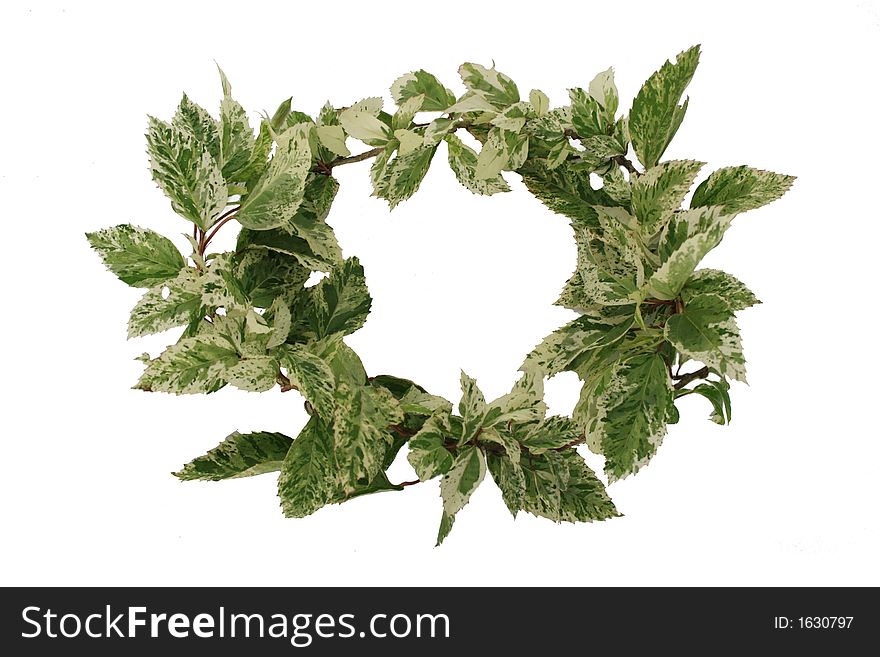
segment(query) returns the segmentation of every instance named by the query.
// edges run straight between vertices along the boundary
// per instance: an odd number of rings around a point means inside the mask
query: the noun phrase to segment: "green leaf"
[[[498,427],[506,428],[510,424],[522,424],[541,420],[546,413],[547,407],[543,400],[543,374],[532,371],[525,371],[512,388],[511,392],[495,400],[487,406],[482,424],[483,428]]]
[[[306,185],[303,200],[295,214],[283,228],[255,231],[244,229],[240,231],[237,246],[238,251],[253,247],[263,248],[294,257],[305,267],[313,271],[329,271],[342,263],[342,252],[333,230],[325,221],[338,188],[338,182],[332,177],[321,175],[311,175]]]
[[[150,116],[147,140],[151,171],[153,179],[171,201],[174,211],[205,230],[209,228],[213,220],[227,205],[228,193],[219,165],[207,149],[200,145],[190,133]]]
[[[698,385],[691,390],[681,391],[686,394],[691,393],[698,394],[709,400],[712,405],[713,409],[710,419],[717,424],[723,425],[731,422],[731,405],[729,393],[729,383],[724,379],[717,381],[708,381]]]
[[[287,376],[290,381],[312,405],[321,417],[328,419],[332,418],[335,406],[335,398],[336,378],[328,363],[320,357],[300,345],[283,344],[277,351],[281,366],[287,370]]]
[[[677,55],[675,64],[668,61],[645,82],[635,99],[629,117],[629,128],[635,153],[647,170],[656,166],[678,129],[684,117],[688,104],[688,100],[679,106],[680,99],[691,80],[698,64],[700,52],[699,46],[695,46]]]
[[[202,294],[201,279],[195,269],[185,268],[175,278],[148,290],[131,311],[128,326],[128,338],[158,333],[179,326],[184,326],[192,321],[202,306]]]
[[[283,462],[293,441],[283,434],[271,432],[258,432],[243,434],[235,431],[216,447],[203,456],[198,457],[184,466],[175,476],[184,481],[195,480],[217,481],[252,476],[280,470]]]
[[[405,154],[399,154],[386,165],[383,174],[374,191],[375,195],[388,201],[392,209],[401,202],[411,197],[418,189],[428,170],[437,147],[424,146]]]
[[[448,147],[448,159],[450,167],[461,184],[473,193],[481,195],[490,195],[511,190],[504,178],[499,174],[494,177],[477,179],[476,170],[478,158],[477,153],[452,133],[445,137]]]
[[[213,333],[204,333],[191,337],[184,338],[164,351],[160,356],[150,362],[141,378],[135,387],[145,391],[185,394],[212,393],[220,389],[228,382],[229,370],[239,362],[239,354],[226,337]]]
[[[102,259],[107,268],[125,283],[133,287],[150,287],[175,277],[186,264],[183,257],[171,241],[154,231],[126,224],[85,234],[89,243]]]
[[[498,109],[503,109],[520,101],[519,92],[515,83],[507,76],[493,68],[489,69],[477,64],[465,63],[459,69],[459,73],[465,86],[471,91],[483,97],[489,104]]]
[[[468,502],[472,494],[483,480],[486,470],[486,461],[481,449],[469,447],[460,451],[450,469],[443,477],[440,484],[440,490],[443,501],[443,512],[436,545],[440,545],[450,532],[456,515]]]
[[[604,372],[594,374],[585,385],[573,417],[577,423],[585,432],[588,443],[592,449],[600,451],[606,458],[605,471],[611,482],[636,472],[649,461],[656,451],[666,432],[666,423],[673,401],[673,390],[665,361],[659,353],[648,353],[621,360]]]
[[[666,323],[665,332],[666,339],[683,354],[690,358],[704,363],[719,374],[742,382],[746,382],[745,363],[739,331],[730,305],[718,294],[706,293],[692,297],[683,312],[672,316]]]
[[[737,278],[723,271],[712,269],[696,270],[681,291],[681,295],[685,304],[689,303],[696,296],[709,293],[721,296],[733,312],[737,312],[762,302]]]
[[[675,210],[679,209],[697,174],[704,163],[691,160],[673,160],[661,164],[647,170],[643,175],[633,178],[631,186],[631,200],[634,213],[638,217],[642,234],[646,236],[651,236],[657,233],[666,225]]]
[[[519,171],[528,190],[552,211],[566,216],[580,224],[588,226],[598,226],[597,214],[594,206],[611,206],[614,202],[601,190],[594,190],[590,184],[589,171],[579,170],[568,164],[564,164],[552,170],[536,161],[529,161]]]
[[[624,337],[634,324],[632,317],[614,323],[584,315],[572,321],[548,336],[529,354],[520,369],[525,370],[536,370],[548,377],[570,369],[573,363],[585,352],[612,344]]]
[[[189,135],[193,138],[195,148],[200,151],[207,150],[214,159],[218,159],[220,155],[220,137],[217,123],[205,109],[194,103],[184,94],[172,121],[172,126]]]
[[[344,493],[352,493],[359,482],[372,480],[381,469],[387,449],[391,442],[387,427],[403,420],[403,412],[391,393],[385,389],[366,386],[351,386],[343,382],[337,386],[335,397],[334,432],[334,446],[338,467],[337,480]]]
[[[308,127],[297,124],[276,137],[276,151],[266,170],[242,203],[236,217],[243,227],[255,230],[266,230],[287,225],[295,216],[303,200],[306,182],[312,159],[308,136]]]
[[[583,139],[593,136],[607,135],[613,127],[614,118],[612,113],[609,121],[608,113],[601,103],[588,92],[581,88],[573,88],[568,91],[571,102],[571,118],[574,129],[579,137]]]
[[[338,333],[346,335],[354,332],[363,326],[371,306],[371,299],[365,280],[363,268],[357,258],[353,257],[348,259],[339,267],[333,270],[329,276],[310,288],[299,298],[294,315],[299,321],[293,330],[303,338],[321,338]]]
[[[619,516],[602,483],[574,449],[560,451],[549,451],[522,461],[525,483],[522,505],[523,510],[534,515],[547,518],[556,522],[590,522]]]
[[[217,157],[225,180],[246,182],[247,180],[242,174],[246,172],[254,154],[255,142],[253,131],[248,120],[246,111],[231,95],[231,85],[222,70],[218,69],[220,73],[224,96],[220,108],[220,127],[219,150]]]
[[[453,456],[445,446],[445,441],[450,431],[448,426],[443,420],[441,416],[434,416],[428,418],[420,431],[410,439],[408,460],[422,482],[439,475],[447,474],[453,464]]]
[[[527,432],[521,442],[531,454],[538,455],[548,451],[559,450],[571,446],[580,439],[582,435],[581,431],[570,417],[562,416],[551,416],[529,427]]]
[[[418,70],[401,76],[391,85],[391,94],[395,102],[399,105],[411,98],[420,95],[424,95],[424,100],[421,106],[422,111],[438,111],[445,112],[447,108],[455,103],[455,95],[447,88],[433,75],[423,70]]]
[[[336,466],[333,449],[333,433],[329,426],[319,418],[313,416],[293,442],[282,464],[278,482],[278,494],[285,517],[306,517],[332,501],[336,497],[338,490],[336,482]]]
[[[488,410],[488,406],[484,397],[475,380],[462,371],[460,381],[462,395],[458,405],[458,411],[463,421],[463,432],[458,444],[463,444],[474,437],[479,429],[481,429]]]
[[[289,298],[302,289],[311,271],[302,265],[297,259],[286,254],[264,248],[249,248],[237,258],[234,270],[242,291],[256,308],[268,308],[277,299],[281,297]]]
[[[658,299],[674,299],[679,293],[705,255],[719,244],[731,221],[731,216],[722,214],[719,208],[714,206],[683,212],[676,216],[667,227],[666,243],[661,239],[661,253],[669,251],[661,265],[648,281],[645,287],[648,295]]]
[[[723,168],[715,171],[696,188],[690,207],[721,206],[726,213],[732,214],[755,209],[776,200],[786,193],[794,181],[795,177],[752,168],[745,166]]]

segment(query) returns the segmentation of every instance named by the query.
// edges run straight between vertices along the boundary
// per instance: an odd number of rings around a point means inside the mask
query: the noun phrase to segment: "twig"
[[[674,386],[674,390],[680,390],[694,380],[706,378],[710,374],[708,366],[704,366],[698,370],[681,375],[676,375],[674,378],[678,379]]]

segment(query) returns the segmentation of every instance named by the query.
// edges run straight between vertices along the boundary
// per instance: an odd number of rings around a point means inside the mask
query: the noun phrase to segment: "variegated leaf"
[[[422,482],[439,475],[446,474],[453,465],[453,457],[450,451],[444,446],[450,432],[448,426],[440,415],[428,418],[419,432],[411,438],[408,444],[409,448],[408,460]]]
[[[695,271],[682,290],[681,295],[685,304],[698,295],[710,293],[720,295],[734,312],[746,309],[761,302],[739,279],[723,271],[712,269],[701,269]]]
[[[445,137],[448,147],[448,159],[450,167],[461,184],[473,193],[481,195],[490,195],[511,190],[504,178],[499,174],[491,178],[477,178],[476,173],[478,158],[477,153],[452,133]]]
[[[380,470],[391,438],[386,428],[403,420],[403,413],[398,403],[387,389],[364,386],[351,386],[344,382],[338,384],[335,395],[334,432],[334,449],[338,466],[337,479],[340,488],[346,493],[354,492],[359,482],[372,480]]]
[[[480,449],[473,447],[468,447],[458,453],[452,466],[442,479],[440,485],[440,490],[443,501],[443,511],[437,541],[437,545],[441,544],[451,531],[456,515],[467,503],[473,493],[485,477],[486,469],[485,457]]]
[[[560,451],[549,451],[537,456],[523,460],[523,470],[526,484],[521,508],[526,512],[558,522],[587,522],[605,520],[619,515],[604,486],[574,449]]]
[[[552,376],[560,372],[571,369],[579,357],[588,351],[612,344],[625,336],[635,323],[631,316],[615,322],[609,322],[586,316],[582,316],[565,325],[545,338],[526,358],[520,369],[527,371],[534,370],[541,372],[545,376]]]
[[[186,264],[181,254],[171,241],[154,231],[127,224],[85,234],[91,246],[99,254],[107,268],[121,280],[132,287],[151,287],[175,277]]]
[[[687,99],[679,106],[679,102],[696,69],[699,59],[700,51],[699,46],[694,46],[678,55],[674,64],[668,61],[645,82],[634,101],[629,116],[629,128],[635,153],[647,170],[656,166],[678,129],[684,117],[688,103]]]
[[[634,178],[631,185],[631,199],[633,210],[639,220],[641,233],[649,237],[659,232],[672,216],[673,211],[679,209],[697,174],[704,163],[691,160],[674,160],[665,162],[649,169],[642,175]]]
[[[265,230],[286,226],[295,216],[303,200],[307,178],[312,160],[312,155],[308,134],[311,127],[306,124],[298,124],[289,128],[275,138],[276,149],[268,167],[249,194],[244,198],[236,217],[243,227],[255,230]]]
[[[333,153],[344,158],[352,154],[345,142],[346,138],[346,134],[342,126],[338,125],[322,125],[316,127],[315,131],[321,144]]]
[[[329,425],[317,417],[312,417],[292,444],[283,461],[278,481],[278,494],[285,517],[303,517],[308,516],[335,499],[338,493],[335,458],[333,448],[333,432]]]
[[[418,70],[401,76],[391,85],[391,94],[395,102],[399,105],[411,98],[421,94],[425,97],[421,106],[422,111],[439,111],[444,112],[455,103],[455,95],[448,89],[433,75],[423,70]]]
[[[227,206],[228,192],[219,165],[209,151],[198,143],[191,133],[150,116],[147,140],[151,171],[153,179],[171,201],[172,207],[177,213],[205,230],[209,228],[213,220]]]
[[[177,276],[147,291],[131,311],[128,326],[128,338],[158,333],[176,327],[189,324],[196,316],[202,306],[202,279],[196,270],[191,268],[183,268]]]
[[[582,438],[582,432],[571,418],[557,415],[549,417],[529,427],[521,442],[524,447],[533,455],[538,455],[548,451],[563,449],[572,446]]]
[[[279,471],[292,443],[292,439],[280,433],[268,432],[258,432],[243,434],[235,431],[216,447],[203,456],[198,457],[185,465],[173,475],[184,481],[193,480],[217,481],[251,476]]]
[[[329,276],[307,290],[298,300],[294,315],[297,321],[293,331],[305,339],[321,338],[339,333],[348,335],[362,327],[370,310],[371,300],[364,276],[364,270],[357,258],[353,257],[344,261],[343,265],[333,270]]]
[[[220,111],[220,127],[219,152],[217,156],[224,178],[228,181],[235,181],[246,182],[248,168],[254,154],[255,144],[255,138],[244,108],[231,97],[231,85],[222,70],[218,66],[224,96],[221,102]]]
[[[477,64],[465,63],[459,69],[459,73],[466,87],[471,91],[483,97],[494,107],[500,110],[520,101],[519,92],[516,85],[509,77],[493,68],[489,69]]]
[[[795,177],[752,168],[745,166],[722,168],[714,172],[696,188],[690,207],[721,206],[727,214],[743,212],[763,206],[779,198],[788,191],[794,181]]]
[[[235,348],[226,337],[209,331],[196,336],[184,338],[167,349],[157,358],[150,362],[141,378],[135,387],[145,391],[185,394],[212,393],[220,389],[228,382],[229,370],[239,362],[239,355]]]
[[[720,375],[742,382],[746,382],[745,363],[739,330],[731,307],[720,295],[712,293],[702,293],[691,298],[682,313],[673,315],[666,323],[665,332],[666,339],[682,353],[689,358],[704,363]]]
[[[312,405],[321,417],[328,419],[332,418],[335,406],[335,398],[336,378],[329,364],[319,356],[300,345],[284,344],[276,350],[281,366],[286,369],[288,379]]]
[[[401,202],[409,198],[417,191],[429,168],[432,159],[437,148],[424,146],[404,154],[399,154],[385,166],[381,179],[376,185],[375,195],[388,201],[389,205],[392,209]]]

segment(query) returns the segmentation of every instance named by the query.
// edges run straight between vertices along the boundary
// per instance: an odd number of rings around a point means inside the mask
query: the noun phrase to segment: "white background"
[[[880,12],[874,3],[555,3],[535,3],[195,3],[6,3],[3,17],[0,182],[2,186],[2,475],[0,479],[0,584],[87,584],[362,585],[878,584],[880,447],[877,428],[877,118]],[[734,421],[728,428],[710,424],[704,400],[683,399],[681,417],[648,469],[609,488],[624,517],[604,523],[560,526],[524,514],[513,522],[489,478],[476,493],[442,548],[433,548],[441,509],[436,481],[327,508],[304,520],[284,520],[276,503],[274,474],[223,483],[180,483],[168,473],[217,444],[230,430],[278,430],[294,435],[307,419],[296,393],[249,394],[229,389],[210,396],[176,397],[130,390],[142,366],[131,359],[145,350],[156,355],[173,336],[125,341],[126,314],[140,294],[106,273],[82,233],[128,221],[177,237],[187,228],[149,178],[143,137],[147,113],[169,119],[183,90],[214,111],[221,95],[213,60],[220,62],[253,119],[292,94],[297,108],[313,113],[328,97],[338,106],[384,92],[397,75],[424,66],[461,94],[456,70],[461,61],[492,62],[515,79],[523,93],[536,86],[564,105],[568,86],[586,86],[595,73],[614,64],[624,111],[643,80],[665,60],[696,42],[704,46],[686,120],[665,157],[702,159],[711,169],[743,163],[799,176],[784,200],[740,217],[706,263],[740,276],[765,303],[741,315],[751,385],[733,387]],[[476,377],[489,398],[508,390],[522,357],[540,338],[572,317],[551,304],[573,267],[575,250],[565,218],[550,213],[511,175],[513,194],[477,198],[458,185],[440,153],[420,192],[393,212],[369,194],[367,163],[338,169],[342,189],[330,218],[346,254],[361,256],[375,302],[367,326],[349,339],[372,374],[387,372],[416,379],[433,392],[457,400],[459,367]],[[570,412],[579,388],[572,374],[547,383],[552,412]],[[392,468],[393,481],[414,478],[403,456]]]

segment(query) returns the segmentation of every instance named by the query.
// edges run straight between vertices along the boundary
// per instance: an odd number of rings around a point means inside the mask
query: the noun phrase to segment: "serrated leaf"
[[[516,85],[509,77],[493,68],[489,69],[475,63],[465,63],[459,69],[459,73],[465,86],[471,91],[482,96],[495,108],[502,109],[520,101],[519,92]]]
[[[346,134],[342,126],[338,125],[322,125],[315,128],[315,132],[322,145],[333,153],[344,158],[352,154],[345,142],[346,138]]]
[[[594,190],[590,184],[589,172],[574,168],[569,164],[564,164],[552,170],[535,161],[529,161],[519,172],[523,177],[523,181],[530,192],[552,211],[565,215],[577,223],[588,226],[598,226],[597,215],[594,206],[599,205],[604,206],[613,205],[611,199],[601,190]]]
[[[375,195],[388,201],[389,205],[392,209],[401,202],[409,198],[417,191],[429,168],[432,159],[437,148],[424,146],[406,154],[399,154],[386,164],[381,179],[377,184],[374,191]]]
[[[296,258],[286,254],[263,248],[249,248],[237,258],[234,267],[234,272],[243,292],[256,308],[268,308],[279,297],[291,297],[302,288],[311,271],[302,265]]]
[[[194,141],[195,148],[200,151],[207,150],[213,158],[219,159],[220,153],[220,135],[217,123],[205,109],[194,103],[184,94],[175,114],[172,120],[172,126],[190,135]]]
[[[438,413],[445,415],[449,415],[452,410],[452,404],[445,398],[430,394],[413,385],[399,398],[404,412],[409,413],[423,415],[431,415]]]
[[[243,434],[235,431],[216,447],[203,456],[198,457],[185,465],[173,475],[184,481],[195,480],[217,481],[251,476],[279,471],[293,440],[283,434],[271,432],[258,432]]]
[[[632,317],[613,323],[586,316],[581,316],[552,333],[530,352],[520,369],[525,370],[535,370],[541,372],[546,376],[552,376],[560,372],[568,370],[581,355],[588,351],[606,346],[623,338],[635,323]]]
[[[525,125],[527,120],[534,116],[534,110],[529,102],[518,102],[506,108],[491,120],[491,124],[504,130],[517,133],[521,131]]]
[[[522,502],[522,510],[537,516],[544,517],[557,522],[588,522],[608,519],[619,515],[601,482],[576,451],[572,450],[551,451],[523,460],[523,470],[526,484]]]
[[[246,174],[254,154],[255,142],[253,131],[248,120],[246,111],[231,95],[231,85],[222,70],[218,68],[220,73],[224,96],[221,102],[220,111],[219,151],[216,156],[220,165],[224,178],[229,181],[247,182]]]
[[[147,391],[186,394],[211,393],[221,389],[228,381],[229,369],[238,363],[240,356],[228,339],[215,333],[207,332],[191,337],[182,338],[179,342],[165,350],[160,356],[150,362],[141,378],[135,387]]]
[[[698,64],[700,52],[699,46],[694,46],[678,55],[674,64],[668,61],[645,82],[636,97],[629,115],[629,128],[634,149],[639,160],[648,169],[656,166],[678,129],[686,112],[688,101],[679,106],[680,99],[691,80]]]
[[[298,123],[275,138],[276,150],[267,168],[255,185],[252,191],[245,197],[236,216],[237,220],[246,228],[257,230],[266,230],[287,225],[295,216],[303,200],[307,178],[311,166],[312,156],[308,135],[309,126]]]
[[[460,377],[460,383],[462,395],[458,405],[458,412],[463,421],[463,433],[458,443],[462,444],[473,438],[481,427],[488,411],[488,406],[484,397],[475,380],[462,371]]]
[[[429,417],[419,432],[409,440],[408,460],[422,482],[439,475],[447,474],[453,464],[453,456],[444,444],[449,433],[449,429],[440,417]]]
[[[207,149],[200,145],[190,133],[150,116],[147,140],[151,171],[153,179],[171,201],[174,211],[205,230],[210,227],[212,220],[227,206],[228,196],[225,182],[217,162]]]
[[[719,374],[742,382],[746,382],[745,363],[739,331],[731,307],[720,295],[711,293],[695,295],[687,304],[682,313],[673,315],[666,323],[665,332],[666,339],[685,356],[704,363]]]
[[[287,370],[287,377],[291,382],[313,406],[321,417],[328,419],[332,418],[335,406],[334,396],[336,385],[336,378],[329,364],[323,359],[300,345],[285,344],[278,348],[277,352],[280,364]]]
[[[455,102],[455,95],[448,89],[433,75],[423,70],[418,70],[401,76],[391,85],[391,93],[395,102],[399,105],[409,99],[418,95],[424,95],[424,100],[420,108],[424,111],[444,111]]]
[[[691,276],[699,263],[707,253],[718,245],[730,224],[731,216],[721,214],[720,208],[712,206],[683,212],[673,218],[668,226],[665,240],[661,238],[661,255],[668,251],[661,265],[645,284],[646,291],[649,296],[659,299],[674,299]]]
[[[645,236],[651,236],[659,232],[671,218],[673,211],[679,208],[704,163],[690,160],[674,160],[665,162],[649,169],[640,176],[634,177],[631,186],[631,199],[633,211],[639,220],[641,231]]]
[[[374,104],[361,101],[361,103],[345,109],[339,113],[339,120],[346,133],[372,146],[384,145],[390,138],[391,134],[390,129],[383,121],[378,118],[378,114],[381,109],[381,101],[377,110]]]
[[[608,135],[613,125],[613,114],[609,122],[606,109],[588,92],[581,88],[573,88],[568,90],[571,103],[571,118],[574,129],[580,138],[585,139],[593,136]]]
[[[147,291],[131,311],[128,326],[128,338],[157,333],[190,323],[195,317],[202,305],[201,296],[202,292],[200,275],[194,269],[186,268],[181,270],[177,276]]]
[[[294,216],[290,218],[283,228],[269,230],[253,231],[246,229],[240,231],[237,246],[238,251],[251,247],[261,247],[294,257],[305,267],[313,271],[328,271],[342,263],[342,252],[333,230],[325,221],[339,186],[337,181],[329,176],[311,174],[307,180],[302,201]]]
[[[710,293],[718,295],[723,298],[732,311],[737,312],[762,302],[737,278],[723,271],[712,269],[696,270],[681,291],[682,300],[686,304],[697,295]]]
[[[332,501],[337,494],[336,473],[336,466],[333,448],[333,436],[332,429],[318,417],[312,417],[292,444],[282,464],[278,482],[278,493],[284,517],[305,517]]]
[[[250,305],[250,300],[244,291],[236,274],[236,266],[233,253],[222,253],[214,257],[200,279],[202,304],[207,307],[231,309],[245,307]]]
[[[510,424],[522,424],[541,420],[546,413],[547,407],[543,399],[543,374],[532,371],[525,371],[520,378],[513,386],[510,392],[488,404],[482,424],[483,428],[496,427],[506,427]]]
[[[760,207],[778,199],[788,191],[794,181],[795,177],[752,168],[744,166],[722,168],[714,172],[696,188],[690,207],[719,206],[728,214],[743,212]]]
[[[496,178],[502,170],[515,170],[522,166],[528,156],[528,135],[494,127],[489,131],[489,135],[478,156],[475,174],[476,179],[483,180]]]
[[[299,332],[302,337],[322,338],[336,333],[349,334],[362,327],[370,310],[371,300],[364,276],[363,268],[356,257],[348,259],[339,267],[300,297],[294,315],[299,321],[294,330]]]
[[[398,156],[404,156],[424,146],[425,142],[423,136],[411,130],[405,129],[399,129],[394,131],[394,137],[399,141],[398,152]]]
[[[276,358],[266,355],[255,355],[241,358],[237,363],[229,368],[226,377],[229,384],[241,390],[249,392],[264,392],[273,388],[276,384],[279,364]]]
[[[341,489],[348,494],[355,490],[359,481],[371,481],[381,469],[390,440],[387,426],[403,421],[403,413],[394,397],[386,389],[363,386],[351,386],[344,382],[338,384],[335,395],[334,432],[334,446],[338,467],[337,480]]]
[[[186,264],[183,257],[171,241],[154,231],[126,224],[85,234],[89,243],[102,259],[107,268],[121,280],[132,287],[151,287],[175,277]]]
[[[450,167],[461,184],[473,193],[483,195],[491,195],[497,193],[510,191],[510,187],[500,174],[489,178],[477,178],[476,173],[478,158],[477,153],[452,133],[445,137],[448,147],[448,160]]]
[[[421,111],[424,100],[424,96],[420,94],[411,97],[401,103],[396,112],[392,115],[391,126],[393,130],[409,128],[416,114]]]
[[[442,479],[440,485],[440,490],[443,501],[443,512],[437,540],[437,545],[441,544],[451,530],[456,515],[468,502],[472,494],[483,480],[486,470],[486,463],[484,455],[479,448],[469,447],[460,451],[452,466]]]
[[[666,433],[666,423],[673,401],[673,390],[665,362],[659,353],[647,353],[616,362],[606,371],[597,373],[587,381],[573,416],[576,422],[585,432],[592,449],[599,449],[606,459],[605,471],[612,482],[634,473],[647,463],[654,454]]]
[[[561,449],[571,446],[581,438],[582,432],[571,418],[564,416],[551,416],[529,427],[521,443],[532,455],[538,455],[548,451]]]

